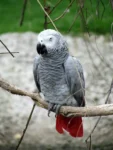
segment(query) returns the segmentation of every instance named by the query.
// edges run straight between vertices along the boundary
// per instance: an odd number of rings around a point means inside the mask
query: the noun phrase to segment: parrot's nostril
[[[43,40],[39,41],[42,43],[43,43]]]

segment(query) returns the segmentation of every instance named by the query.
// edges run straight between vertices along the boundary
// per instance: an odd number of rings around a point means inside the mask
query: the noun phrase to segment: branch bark
[[[61,107],[60,112],[62,114],[66,116],[78,116],[87,117],[102,116],[113,115],[113,104],[105,104],[103,105],[95,106],[79,107],[63,106]],[[48,104],[42,99],[41,98],[39,94],[37,93],[28,92],[24,90],[20,89],[15,86],[10,84],[4,80],[4,79],[0,77],[0,87],[9,92],[13,94],[24,96],[28,96],[29,97],[34,101],[35,101],[38,106],[43,108],[48,109]]]

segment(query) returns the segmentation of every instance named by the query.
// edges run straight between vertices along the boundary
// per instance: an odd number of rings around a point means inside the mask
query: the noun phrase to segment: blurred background
[[[58,30],[64,35],[69,47],[70,54],[78,58],[83,66],[86,83],[86,100],[87,106],[104,104],[108,95],[113,75],[113,44],[112,39],[113,9],[113,0],[94,0],[96,1],[88,0],[87,1],[81,0],[40,0],[43,7],[50,16]],[[10,83],[24,90],[32,92],[36,89],[32,73],[34,57],[37,55],[36,50],[37,37],[38,33],[46,28],[54,28],[50,21],[44,13],[37,0],[4,0],[0,2],[0,40],[8,47],[11,52],[19,52],[14,54],[14,58],[9,54],[3,44],[0,41],[0,76],[7,80]],[[93,128],[99,117],[91,117],[83,118],[85,131],[83,138],[73,138],[66,134],[62,135],[58,134],[55,129],[55,118],[52,112],[49,118],[47,115],[47,111],[36,106],[31,120],[24,138],[19,148],[21,150],[71,150],[75,149],[80,150],[88,150],[87,145],[85,141]],[[29,98],[11,94],[0,88],[0,150],[15,150],[16,147],[21,137],[33,105],[33,101]],[[91,136],[91,145],[89,149],[96,150],[113,150],[113,116],[107,116],[102,118]],[[112,95],[113,97],[112,91],[111,91],[108,103],[113,103]]]

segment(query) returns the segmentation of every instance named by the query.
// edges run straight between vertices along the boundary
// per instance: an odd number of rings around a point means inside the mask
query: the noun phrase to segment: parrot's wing
[[[75,57],[69,56],[65,62],[64,65],[65,74],[66,78],[66,81],[71,93],[74,97],[76,101],[77,101],[79,106],[85,106],[85,98],[84,100],[85,93],[84,88],[85,90],[85,82],[84,78],[82,65],[80,63]]]
[[[39,80],[39,75],[38,68],[40,60],[40,56],[37,55],[34,60],[33,67],[33,71],[35,83],[38,89],[38,92],[41,92]]]

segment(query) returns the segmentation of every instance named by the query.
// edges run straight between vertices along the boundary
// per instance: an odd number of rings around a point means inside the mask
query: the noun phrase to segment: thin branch
[[[105,10],[105,6],[102,0],[97,0],[97,10],[96,8],[97,12],[98,19],[100,16],[99,15],[99,11],[100,3],[101,3],[103,7],[102,16],[101,14],[101,18],[102,20]]]
[[[79,10],[76,15],[71,25],[68,30],[68,32],[70,32],[74,24],[80,13],[80,10]]]
[[[86,49],[88,54],[93,66],[95,69],[96,70],[97,70],[99,75],[104,79],[104,77],[100,70],[99,69],[96,65],[92,55],[91,54],[90,50],[89,49],[88,45],[85,39],[84,38],[84,42],[87,48],[88,49]]]
[[[9,54],[9,52],[0,52],[0,54]],[[20,53],[18,52],[11,52],[12,54],[15,53]]]
[[[47,16],[44,12],[44,29],[47,29]],[[44,9],[48,14],[48,7],[46,7],[46,0],[44,0]]]
[[[43,11],[47,16],[52,24],[56,31],[58,31],[58,30],[51,18],[48,14],[44,9],[41,3],[40,4],[40,0],[37,0],[38,4],[39,4]]]
[[[47,21],[47,16],[44,12],[44,29],[47,29],[47,24],[48,26]],[[44,7],[44,8],[47,13],[46,8],[46,7]]]
[[[113,23],[112,21],[111,28],[111,32],[112,42],[113,40]]]
[[[88,143],[88,141],[86,142],[87,146],[87,150],[92,150],[92,137],[90,135],[90,139]]]
[[[101,18],[102,20],[105,10],[105,6],[102,0],[100,0],[101,3],[103,7],[102,16],[101,14]]]
[[[6,143],[9,144],[10,144],[10,141],[6,138],[6,134],[4,133],[5,134],[1,133],[0,134],[0,140],[2,140]],[[2,138],[2,139],[1,139],[1,138]]]
[[[71,2],[61,15],[52,21],[54,22],[58,20],[64,16],[67,12],[67,11],[72,5],[75,0],[72,0]],[[52,22],[48,22],[48,24],[50,23]]]
[[[96,128],[102,116],[99,116],[99,117],[94,126],[90,133],[85,141],[86,141],[87,144],[88,139],[89,139]],[[109,91],[108,92],[107,98],[106,99],[105,104],[107,104],[111,93],[112,92],[113,84],[113,79],[112,79]]]
[[[90,0],[91,5],[92,7],[92,0]]]
[[[113,70],[113,69],[101,53],[99,49],[98,44],[97,44],[97,40],[95,35],[95,44],[97,49],[97,51],[92,47],[98,57],[100,58],[100,59],[103,62],[103,64],[105,64],[110,70]],[[97,52],[97,51],[99,51]]]
[[[81,5],[81,1],[79,0],[79,6],[81,13],[80,14],[81,20],[83,24],[83,28],[85,29],[86,29],[87,32],[90,37],[90,35],[89,31],[86,21],[83,10],[84,6],[84,1]],[[85,28],[84,28],[84,27],[85,27]]]
[[[56,7],[60,4],[62,0],[59,0],[56,4],[51,10],[49,13],[50,14],[53,12]]]
[[[99,19],[99,12],[100,0],[97,0],[96,13]]]
[[[112,10],[113,12],[113,0],[110,0]]]
[[[35,108],[36,104],[34,102],[34,104],[31,111],[28,119],[26,125],[25,130],[24,128],[23,133],[21,137],[15,150],[18,150],[21,143],[25,135],[27,129],[32,116],[33,112]]]
[[[0,40],[0,41],[6,49],[11,55],[13,58],[14,56],[12,53],[5,44],[4,44],[2,40]]]
[[[25,12],[27,5],[28,0],[24,0],[23,6],[21,14],[20,23],[19,22],[20,26],[22,26],[24,19]]]
[[[87,117],[102,116],[113,115],[113,104],[106,104],[102,105],[96,106],[78,107],[64,106],[61,107],[60,112],[62,114],[68,117],[69,116],[76,116]],[[18,88],[8,83],[2,78],[0,76],[0,87],[9,92],[13,94],[24,96],[28,96],[29,97],[34,101],[35,101],[37,105],[43,108],[48,109],[48,104],[40,97],[38,93],[37,94],[25,91]]]

